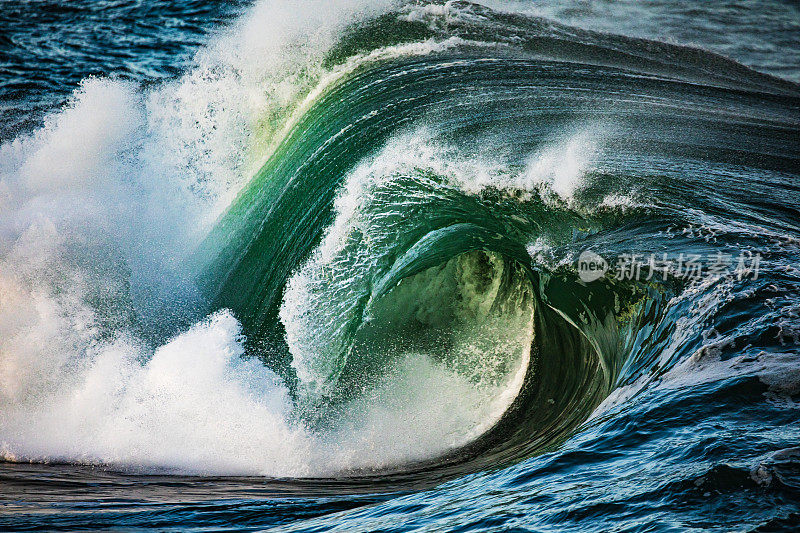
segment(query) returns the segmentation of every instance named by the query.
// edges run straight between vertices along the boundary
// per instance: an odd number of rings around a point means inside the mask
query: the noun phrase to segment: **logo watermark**
[[[611,263],[592,250],[586,250],[580,254],[577,263],[577,269],[581,280],[587,283],[598,280],[606,276],[619,280],[649,281],[655,279],[679,278],[691,281],[734,275],[738,280],[749,279],[754,280],[758,279],[761,260],[761,254],[745,251],[736,256],[719,252],[709,256],[682,253],[677,255],[664,254],[620,254]]]
[[[605,275],[608,269],[608,263],[601,256],[590,250],[586,250],[579,255],[578,262],[578,272],[581,280],[587,283],[599,279]]]

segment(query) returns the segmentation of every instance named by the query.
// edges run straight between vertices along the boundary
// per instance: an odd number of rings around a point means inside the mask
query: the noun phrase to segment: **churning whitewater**
[[[303,56],[274,64],[277,54],[319,20],[299,20],[285,46],[256,47],[250,32],[262,29],[263,17],[257,11],[199,55],[201,65],[176,82],[146,93],[130,83],[88,78],[63,110],[48,117],[43,128],[3,145],[4,189],[8,194],[3,219],[3,458],[13,461],[73,461],[186,472],[320,477],[362,468],[380,468],[437,456],[465,445],[494,425],[519,392],[530,358],[533,304],[531,283],[501,257],[474,250],[406,279],[375,311],[382,314],[383,328],[365,328],[355,342],[325,323],[339,309],[318,304],[336,297],[314,292],[339,290],[319,279],[353,228],[358,211],[382,180],[390,187],[391,174],[432,163],[436,155],[426,130],[402,135],[372,160],[353,170],[336,201],[336,219],[306,265],[288,278],[280,317],[293,358],[292,369],[306,386],[314,386],[337,360],[345,349],[379,352],[380,366],[353,385],[365,389],[359,394],[340,386],[335,422],[309,424],[301,401],[280,376],[257,360],[273,354],[246,354],[244,333],[232,310],[224,309],[203,316],[210,305],[195,285],[186,260],[207,228],[247,181],[260,150],[270,151],[269,137],[279,137],[329,85],[365,65],[456,48],[457,38],[380,48],[325,70]],[[488,162],[463,177],[463,190],[487,187],[493,170]],[[252,123],[267,114],[283,114],[285,123],[251,132]],[[306,80],[273,80],[281,74],[315,67],[320,70]],[[420,324],[430,328],[420,346],[401,346]],[[398,143],[415,142],[419,161],[399,156]],[[338,26],[316,29],[321,40],[348,22],[346,9]],[[232,87],[243,71],[253,78],[252,86]],[[268,90],[258,103],[246,98],[256,87]],[[366,275],[377,267],[366,263],[356,266]],[[355,352],[362,360],[376,355]]]
[[[718,494],[705,512],[722,526],[790,523],[797,517],[800,306],[800,80],[794,48],[772,62],[729,41],[704,43],[688,21],[683,27],[700,47],[662,38],[657,17],[634,28],[594,10],[582,28],[579,8],[512,2],[352,2],[257,2],[207,40],[180,75],[151,84],[123,75],[86,76],[63,107],[45,114],[41,126],[6,136],[0,146],[0,458],[5,464],[68,463],[136,474],[263,476],[272,479],[335,478],[364,492],[387,493],[401,485],[432,489],[377,503],[384,513],[444,513],[449,501],[468,502],[480,484],[493,487],[497,498],[474,504],[481,517],[522,500],[520,514],[544,529],[594,515],[596,529],[630,528],[645,517],[681,528],[696,522],[696,499]],[[385,524],[378,514],[360,517],[359,528],[376,531]],[[454,523],[469,525],[469,512],[455,513]]]

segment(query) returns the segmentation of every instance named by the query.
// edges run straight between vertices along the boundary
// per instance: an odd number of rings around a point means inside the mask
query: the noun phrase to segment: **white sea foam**
[[[274,373],[256,361],[244,359],[239,323],[226,311],[198,319],[194,325],[155,347],[141,329],[167,321],[168,315],[190,315],[196,295],[183,266],[186,257],[248,179],[268,147],[329,83],[367,61],[408,54],[424,54],[464,44],[457,39],[400,45],[354,59],[330,73],[322,71],[321,59],[344,25],[383,8],[388,2],[349,1],[333,3],[314,0],[299,6],[289,1],[262,1],[196,55],[195,66],[179,79],[148,91],[119,79],[85,79],[65,108],[51,115],[40,129],[0,146],[0,454],[7,460],[64,460],[194,472],[291,476],[327,475],[355,468],[374,468],[440,454],[487,429],[501,415],[521,386],[527,355],[513,368],[499,396],[489,395],[466,376],[424,354],[410,352],[365,396],[342,407],[342,422],[325,431],[313,431],[298,420],[287,388]],[[526,172],[516,173],[486,155],[455,156],[455,150],[430,142],[430,135],[421,130],[391,142],[380,156],[354,172],[336,204],[336,221],[312,259],[323,264],[335,257],[344,237],[351,231],[365,193],[405,169],[426,168],[453,179],[453,184],[468,193],[488,187],[531,190],[544,187],[564,199],[578,189],[592,154],[583,137],[532,156]],[[314,301],[306,297],[302,272],[293,279],[282,315],[301,379],[311,343],[302,318]],[[270,116],[283,117],[274,125],[263,119]]]
[[[92,78],[84,81],[65,108],[49,116],[42,128],[0,146],[0,449],[4,458],[23,460],[64,460],[112,463],[125,466],[223,473],[250,473],[283,476],[321,475],[351,468],[384,465],[443,451],[444,447],[416,448],[412,445],[423,424],[435,428],[446,426],[445,415],[458,419],[458,414],[442,408],[440,417],[409,419],[409,403],[427,401],[411,391],[395,396],[397,413],[386,405],[364,404],[353,410],[352,433],[312,433],[296,420],[288,391],[275,374],[253,360],[243,360],[238,323],[226,311],[208,317],[161,346],[150,346],[131,315],[144,315],[144,324],[158,322],[195,296],[181,262],[237,192],[259,161],[249,153],[255,138],[271,136],[261,117],[288,109],[316,86],[325,86],[320,60],[343,26],[389,3],[307,1],[300,10],[295,2],[264,1],[255,5],[246,15],[197,54],[194,67],[178,80],[147,91],[129,82]],[[425,53],[441,45],[421,43],[384,54]],[[440,382],[461,379],[429,364],[425,373]],[[386,427],[376,432],[370,422],[387,415]],[[441,404],[460,408],[464,397]]]
[[[146,93],[131,83],[101,79],[86,79],[65,108],[48,118],[43,128],[0,147],[0,253],[0,450],[5,459],[75,461],[194,472],[294,476],[326,475],[358,468],[374,468],[435,456],[465,443],[492,426],[514,399],[524,379],[529,353],[526,348],[498,387],[477,387],[475,379],[425,354],[410,352],[365,395],[341,407],[341,421],[325,431],[313,431],[298,420],[287,388],[274,373],[253,360],[243,360],[239,325],[227,311],[206,318],[160,346],[149,345],[130,316],[136,314],[146,327],[192,303],[194,292],[181,267],[183,259],[245,180],[248,164],[242,148],[250,144],[256,116],[269,104],[241,97],[265,80],[232,67],[225,76],[213,67],[227,54],[229,63],[256,61],[233,53],[224,38],[200,54],[199,67],[174,83]],[[422,168],[450,178],[454,186],[469,194],[489,186],[533,191],[544,186],[566,191],[568,187],[546,181],[540,164],[534,180],[483,154],[460,155],[456,149],[434,142],[432,133],[422,129],[392,140],[377,157],[355,170],[336,202],[336,220],[314,256],[320,264],[332,262],[355,225],[366,196],[401,173]],[[310,383],[314,377],[303,364],[312,354],[320,362],[308,318],[320,309],[303,288],[303,272],[292,279],[282,315],[299,376]],[[422,53],[447,44],[421,44],[386,53]],[[233,79],[250,76],[253,86],[240,86]],[[456,351],[466,357],[472,349],[466,344]],[[569,180],[573,187],[581,168],[576,167]],[[247,105],[232,105],[228,98],[244,101]],[[481,331],[463,339],[481,339]],[[242,23],[245,35],[252,18]],[[530,338],[517,343],[529,348]]]
[[[321,71],[320,60],[344,25],[389,3],[313,1],[300,10],[294,2],[261,2],[196,55],[196,66],[177,80],[147,91],[130,82],[93,78],[84,81],[64,109],[49,116],[42,128],[0,146],[0,452],[5,459],[110,463],[123,467],[212,473],[287,476],[327,475],[355,468],[373,468],[436,455],[465,442],[498,417],[514,397],[489,398],[464,376],[422,354],[411,353],[366,396],[342,407],[342,422],[328,431],[312,431],[297,419],[288,389],[273,372],[254,360],[244,360],[239,323],[225,310],[206,318],[161,345],[152,346],[140,330],[191,307],[195,292],[180,265],[260,162],[263,139],[283,133],[262,122],[263,116],[294,112],[297,117],[329,83],[367,61],[408,54],[424,54],[463,44],[458,40],[400,45],[355,58],[331,73]],[[348,207],[339,201],[337,220],[348,220]],[[525,366],[511,376],[518,387]]]

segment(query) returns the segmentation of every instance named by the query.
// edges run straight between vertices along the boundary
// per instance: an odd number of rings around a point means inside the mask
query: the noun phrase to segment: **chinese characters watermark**
[[[593,251],[587,250],[580,254],[577,264],[578,272],[581,280],[587,283],[608,276],[618,280],[650,281],[656,279],[664,280],[669,277],[695,281],[704,278],[714,278],[733,275],[739,280],[747,279],[758,280],[761,258],[761,254],[743,250],[737,257],[719,251],[709,256],[681,253],[677,255],[663,254],[620,254],[615,261],[609,262]]]

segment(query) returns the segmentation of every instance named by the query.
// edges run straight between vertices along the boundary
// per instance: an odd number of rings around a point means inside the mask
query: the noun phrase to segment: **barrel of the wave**
[[[647,168],[670,175],[687,159],[702,165],[745,164],[781,169],[793,160],[779,114],[798,92],[794,85],[753,72],[720,57],[662,44],[584,33],[576,40],[559,27],[516,16],[500,16],[470,5],[492,23],[465,18],[447,27],[448,36],[437,49],[374,42],[355,29],[330,60],[351,63],[305,104],[270,157],[224,216],[199,255],[204,263],[201,282],[215,307],[229,307],[243,323],[250,350],[289,381],[312,417],[329,419],[319,405],[343,406],[396,370],[407,357],[423,357],[463,377],[492,359],[492,349],[504,344],[504,332],[515,331],[512,344],[499,359],[508,368],[526,368],[524,379],[510,396],[480,446],[500,435],[531,453],[568,436],[616,384],[623,369],[642,348],[644,333],[657,322],[664,301],[675,294],[675,285],[651,277],[645,281],[608,277],[587,284],[565,261],[543,262],[527,251],[539,242],[568,258],[579,256],[596,236],[627,229],[623,240],[598,243],[618,254],[624,242],[662,242],[653,228],[670,217],[648,221],[647,209],[620,201],[634,183],[652,180]],[[478,278],[500,280],[497,289],[517,278],[517,293],[531,296],[505,297],[485,283],[487,305],[465,306],[477,284],[464,274],[468,264],[503,265],[501,272],[485,266]],[[745,125],[754,107],[766,107],[771,120]],[[752,141],[770,139],[786,149],[759,152]],[[495,147],[499,155],[486,167],[480,146]],[[579,140],[587,138],[599,146],[584,157]],[[486,39],[483,43],[448,38],[468,33]],[[665,190],[663,209],[684,192]],[[467,379],[478,389],[491,371]],[[505,41],[502,53],[484,43]],[[525,309],[519,323],[509,308]],[[408,29],[399,18],[393,36]],[[720,117],[718,106],[725,105],[731,116]],[[508,34],[496,33],[497,24],[505,24]],[[515,138],[513,147],[497,140]],[[490,337],[495,346],[480,345]]]

